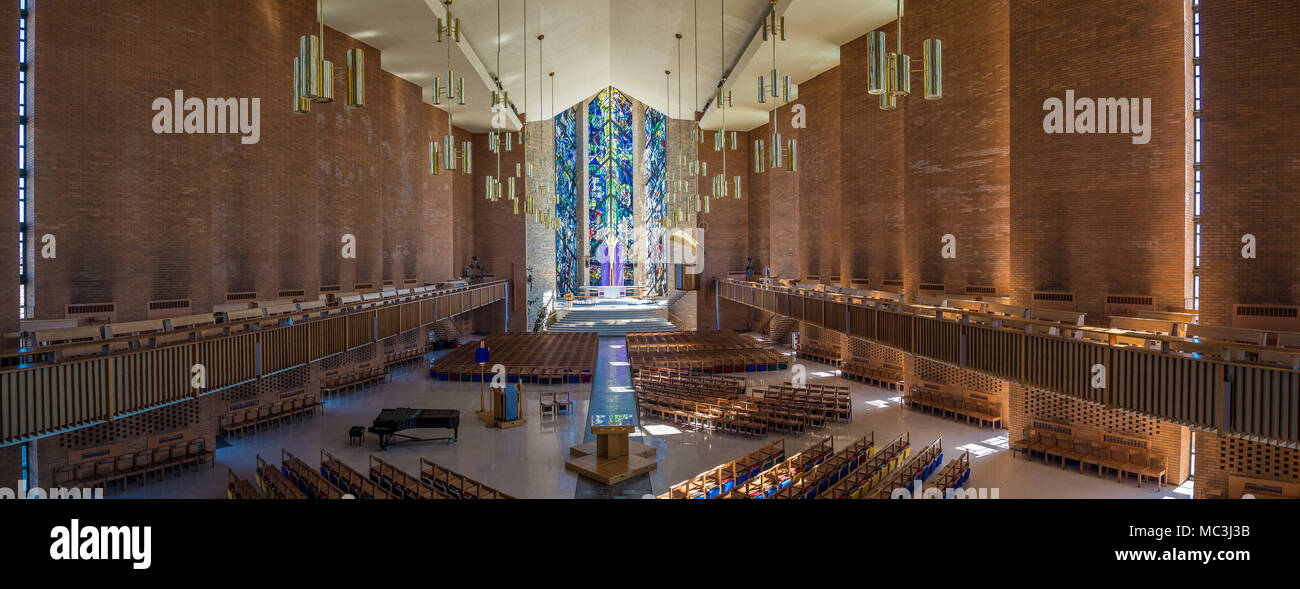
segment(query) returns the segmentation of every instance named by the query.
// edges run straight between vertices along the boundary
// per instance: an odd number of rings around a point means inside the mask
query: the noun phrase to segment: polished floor
[[[411,473],[417,473],[421,456],[520,498],[630,498],[665,492],[669,486],[782,437],[774,434],[763,439],[685,430],[649,419],[632,438],[659,449],[659,469],[641,480],[628,481],[614,490],[582,480],[564,469],[569,447],[592,439],[583,426],[589,413],[635,412],[623,338],[601,338],[598,366],[593,385],[530,385],[525,392],[526,425],[506,430],[488,429],[474,416],[479,407],[479,383],[434,382],[419,364],[396,372],[392,382],[328,401],[325,412],[307,420],[230,440],[231,445],[218,450],[216,466],[121,491],[109,491],[108,497],[141,498],[224,498],[227,468],[252,481],[256,455],[278,464],[282,447],[315,466],[322,448],[364,473],[373,452]],[[1012,456],[1007,447],[1007,435],[900,407],[897,393],[838,378],[830,366],[804,361],[811,383],[828,382],[852,385],[854,419],[800,436],[783,436],[787,454],[797,452],[823,437],[832,435],[837,449],[871,431],[880,445],[907,431],[916,447],[942,436],[946,459],[967,448],[972,451],[972,475],[967,487],[996,489],[999,498],[1190,498],[1190,484],[1157,492],[1152,484],[1141,488],[1055,466]],[[372,434],[364,447],[348,446],[347,429],[353,425],[369,425],[380,410],[390,407],[448,408],[462,411],[460,441],[450,445],[438,442],[403,444],[381,453]],[[538,406],[538,390],[567,390],[574,391],[574,416],[541,419]],[[751,378],[751,384],[788,381],[788,370]]]

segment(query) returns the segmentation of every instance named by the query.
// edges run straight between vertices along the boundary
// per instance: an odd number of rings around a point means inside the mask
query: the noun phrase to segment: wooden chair
[[[1069,450],[1062,457],[1063,468],[1065,463],[1072,460],[1077,462],[1079,467],[1079,471],[1082,475],[1085,460],[1091,456],[1091,445],[1087,440],[1077,439],[1073,439]]]
[[[1117,482],[1119,482],[1121,469],[1123,469],[1128,460],[1129,450],[1126,448],[1115,446],[1110,446],[1108,450],[1108,458],[1100,465],[1099,473],[1105,469],[1112,469],[1116,472]]]
[[[132,472],[135,466],[135,453],[126,453],[116,458],[112,475],[105,480],[105,483],[117,482],[120,489],[125,489],[128,475]]]
[[[1162,457],[1151,457],[1148,466],[1139,472],[1139,487],[1143,484],[1145,478],[1152,478],[1156,480],[1157,484],[1157,491],[1161,491],[1167,475],[1166,466]]]
[[[554,396],[555,410],[557,416],[561,413],[571,416],[574,403],[571,398],[571,394],[568,390],[561,393],[556,393]]]
[[[1139,488],[1142,483],[1142,476],[1141,474],[1144,469],[1149,468],[1149,455],[1143,451],[1131,451],[1128,460],[1121,466],[1119,471],[1121,479],[1128,474],[1137,475]]]
[[[1108,448],[1104,445],[1099,443],[1089,442],[1089,454],[1082,459],[1080,465],[1080,471],[1082,474],[1084,466],[1090,464],[1096,466],[1098,471],[1098,477],[1101,477],[1102,464],[1108,459]]]
[[[1026,430],[1022,439],[1011,443],[1011,449],[1013,454],[1018,451],[1025,455],[1026,459],[1029,456],[1030,450],[1038,441],[1039,437],[1037,433],[1031,430]]]
[[[556,413],[555,392],[543,392],[539,394],[540,417],[545,417],[549,414],[554,417]]]
[[[1061,467],[1063,470],[1068,455],[1073,454],[1073,439],[1068,437],[1055,437],[1055,446],[1047,448],[1044,457],[1045,464],[1049,456],[1057,456],[1060,460]]]

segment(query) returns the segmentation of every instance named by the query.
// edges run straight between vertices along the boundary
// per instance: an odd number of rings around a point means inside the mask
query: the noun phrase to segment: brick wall
[[[831,283],[831,276],[840,274],[840,234],[838,230],[841,207],[841,80],[840,67],[829,70],[800,85],[800,99],[794,104],[804,106],[807,128],[792,130],[793,114],[788,114],[781,121],[782,132],[798,140],[797,193],[811,197],[799,199],[800,274],[818,275],[823,283]],[[783,171],[769,171],[768,174],[791,174]]]
[[[1202,30],[1203,160],[1201,319],[1204,323],[1230,324],[1233,303],[1300,304],[1300,251],[1296,247],[1296,229],[1300,224],[1300,139],[1295,121],[1300,107],[1300,64],[1293,58],[1300,50],[1300,5],[1286,0],[1260,0],[1244,3],[1205,2],[1202,7]],[[1242,258],[1242,236],[1253,233],[1257,241],[1257,259]]]
[[[700,277],[700,289],[697,294],[698,327],[702,329],[743,329],[749,324],[748,313],[742,306],[726,305],[721,308],[720,317],[715,315],[715,279],[725,278],[728,272],[744,270],[749,250],[749,204],[746,200],[750,191],[750,177],[746,170],[750,161],[750,134],[739,132],[737,136],[737,150],[731,150],[730,135],[725,135],[726,179],[730,184],[728,197],[710,200],[708,213],[698,214],[699,226],[703,227],[704,271]],[[713,150],[715,131],[705,131],[705,144],[698,149],[700,160],[705,162],[710,177],[723,173],[722,152]],[[706,179],[698,186],[701,198],[711,199],[711,179]],[[734,198],[734,176],[741,177],[741,199]]]
[[[913,75],[912,95],[899,101],[906,109],[891,115],[903,117],[905,224],[904,275],[909,296],[916,296],[919,283],[945,283],[949,292],[963,293],[965,284],[996,285],[1001,292],[1007,289],[1012,251],[1009,246],[1009,137],[1008,0],[989,0],[977,3],[910,2],[904,19],[905,51],[913,56],[913,69],[919,69],[923,57],[921,43],[924,38],[940,38],[943,43],[943,99],[936,101],[925,101],[921,75]],[[941,255],[944,235],[956,237],[957,258],[945,260]]]
[[[879,110],[879,97],[867,94],[867,37],[863,36],[841,47],[840,56],[842,135],[841,144],[852,148],[841,150],[841,191],[840,218],[842,278],[847,281],[856,278],[869,278],[871,288],[881,289],[883,280],[903,278],[903,245],[905,237],[903,218],[904,149],[902,140],[904,115],[909,100],[902,101],[895,112]],[[803,169],[815,169],[820,163],[804,158]],[[892,32],[892,28],[885,26],[881,30]],[[801,90],[801,97],[807,96],[807,90]]]
[[[498,155],[490,151],[488,134],[475,134],[473,141],[473,192],[472,213],[475,225],[473,254],[477,256],[485,272],[510,283],[509,331],[525,331],[530,323],[527,317],[527,236],[523,203],[520,199],[516,213],[515,203],[508,198],[508,178],[515,175],[516,163],[524,163],[524,148],[517,143],[519,136],[512,134],[510,139],[516,142],[509,151],[505,151],[505,136],[501,134],[500,167],[501,197],[494,203],[486,199],[485,177],[498,175]],[[502,331],[504,315],[496,303],[474,313],[476,332]],[[516,178],[516,196],[522,200],[525,196],[525,178]]]
[[[1056,290],[1076,293],[1077,308],[1096,323],[1103,317],[1106,294],[1154,295],[1159,308],[1182,307],[1188,292],[1187,230],[1190,225],[1187,137],[1187,85],[1184,4],[1181,0],[1108,1],[1091,3],[1011,1],[1011,247],[1013,304],[1029,304],[1033,290]],[[1075,91],[1077,97],[1151,97],[1151,142],[1136,146],[1127,134],[1046,134],[1043,129],[1045,99],[1064,99],[1067,88]]]
[[[1229,484],[1228,475],[1239,475],[1267,481],[1278,481],[1292,484],[1300,483],[1300,450],[1269,445],[1206,432],[1196,432],[1196,467],[1194,493],[1195,498],[1204,498],[1207,491],[1214,493],[1226,493]]]
[[[316,106],[310,115],[294,115],[289,106],[298,36],[314,30],[314,2],[295,0],[269,4],[248,0],[222,4],[106,1],[93,4],[51,0],[41,3],[34,36],[41,40],[33,124],[39,142],[34,161],[35,234],[51,233],[59,237],[58,259],[41,261],[35,266],[38,317],[61,317],[66,303],[118,301],[118,320],[142,319],[148,299],[192,298],[197,312],[223,301],[225,292],[256,290],[261,298],[273,298],[277,290],[302,288],[313,298],[321,285],[396,282],[412,277],[428,283],[448,278],[455,269],[446,253],[472,237],[472,227],[452,227],[469,195],[458,199],[454,191],[470,189],[469,180],[427,177],[427,140],[445,133],[446,120],[421,101],[420,88],[382,70],[380,52],[327,28],[326,55],[341,67],[347,48],[364,47],[367,55],[367,107],[356,111],[345,108],[343,78],[335,79],[336,103]],[[151,102],[181,89],[187,97],[261,98],[261,142],[242,146],[237,135],[155,135]],[[343,260],[340,240],[345,232],[357,238],[357,259]]]
[[[0,281],[0,332],[9,333],[18,329],[18,284],[15,278],[18,274],[18,246],[15,234],[11,233],[0,240],[0,275],[10,277]],[[0,112],[6,122],[0,129],[0,160],[17,163],[18,157],[18,97],[16,92],[7,92],[0,96]],[[0,184],[6,187],[5,198],[0,199],[0,213],[6,220],[7,226],[16,229],[15,222],[18,216],[17,198],[18,170],[16,165],[0,166]],[[14,90],[18,83],[18,56],[16,51],[9,51],[0,61],[0,85]],[[5,3],[0,9],[0,27],[16,34],[18,27],[18,3]],[[39,238],[34,242],[39,246]]]

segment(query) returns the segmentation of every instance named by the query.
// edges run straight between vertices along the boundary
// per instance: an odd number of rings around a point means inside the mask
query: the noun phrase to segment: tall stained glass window
[[[556,293],[561,297],[567,294],[576,294],[579,285],[578,262],[578,244],[576,184],[576,127],[577,107],[566,110],[555,117],[555,178],[556,212],[559,227],[556,233]]]
[[[602,91],[588,106],[589,189],[588,200],[589,224],[589,285],[616,286],[631,285],[634,281],[635,257],[632,226],[633,162],[633,122],[631,102],[620,90],[610,87]]]
[[[667,133],[667,116],[647,106],[645,118],[647,198],[644,215],[646,226],[647,267],[645,273],[647,285],[653,295],[665,295],[666,277],[662,246],[664,228],[666,181]]]

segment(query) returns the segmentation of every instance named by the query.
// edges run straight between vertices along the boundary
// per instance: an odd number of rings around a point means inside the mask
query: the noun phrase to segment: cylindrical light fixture
[[[441,100],[443,92],[441,84],[441,77],[434,77],[432,81],[432,98],[434,106],[441,106],[442,104]]]
[[[882,31],[871,31],[868,36],[868,93],[872,95],[884,94],[887,90],[888,68],[888,55],[886,34]]]
[[[910,68],[910,56],[903,54],[892,54],[891,57],[895,62],[892,72],[894,73],[894,82],[891,88],[891,93],[897,96],[906,96],[910,95],[910,77],[911,73]]]
[[[794,172],[798,172],[797,161],[797,139],[790,139],[789,142],[786,158],[786,167],[787,171]]]
[[[348,100],[347,107],[352,108],[363,108],[365,104],[365,88],[364,84],[365,72],[364,52],[359,47],[347,51],[348,67]]]
[[[937,100],[942,98],[942,47],[940,39],[925,39],[924,44],[924,98],[928,100]]]
[[[440,163],[439,144],[436,142],[430,142],[429,150],[430,158],[430,162],[429,171],[430,175],[438,175],[440,172]]]
[[[334,99],[334,69],[332,61],[325,60],[320,62],[319,75],[319,91],[318,96],[313,100],[317,103],[331,103]]]
[[[311,101],[302,96],[302,80],[303,70],[301,66],[301,57],[295,57],[294,62],[294,112],[298,114],[306,114],[310,112]]]
[[[456,150],[453,136],[448,135],[444,137],[443,155],[444,159],[443,167],[450,171],[454,171],[457,169],[456,162]]]
[[[300,54],[297,63],[300,73],[299,79],[302,97],[309,100],[314,100],[319,96],[320,84],[320,39],[314,35],[305,35],[300,37]]]
[[[763,76],[758,76],[758,102],[762,104],[766,104],[766,87],[765,80]]]

